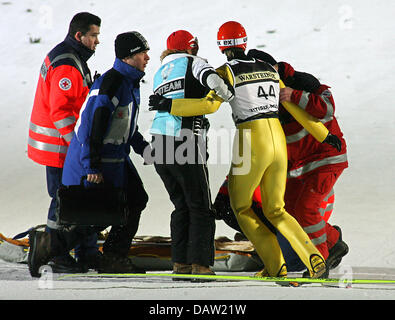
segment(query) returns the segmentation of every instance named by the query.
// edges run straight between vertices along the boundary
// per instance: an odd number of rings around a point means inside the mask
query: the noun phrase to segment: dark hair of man
[[[232,60],[232,59],[251,60],[246,55],[244,51],[244,49],[236,47],[232,47],[224,50],[223,52],[226,56],[228,61]]]
[[[95,25],[100,27],[101,21],[101,19],[97,16],[87,12],[83,12],[76,14],[72,19],[69,26],[69,28],[68,35],[73,37],[77,32],[81,32],[84,36],[90,29],[90,25]]]

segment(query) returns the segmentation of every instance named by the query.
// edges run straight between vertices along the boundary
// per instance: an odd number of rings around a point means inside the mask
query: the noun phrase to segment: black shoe
[[[37,231],[38,227],[29,231],[29,243],[28,264],[29,270],[32,277],[40,277],[40,267],[47,264],[50,258],[50,234],[44,231]]]
[[[331,226],[336,229],[338,231],[339,235],[338,241],[342,241],[342,231],[340,227],[336,225]]]
[[[336,244],[329,251],[329,255],[327,260],[329,260],[330,266],[328,263],[328,268],[332,269],[336,268],[341,262],[342,258],[347,254],[349,250],[348,246],[342,239],[342,231],[340,227],[336,225],[332,226],[339,232],[339,238]]]
[[[77,263],[75,259],[68,254],[67,255],[61,256],[57,256],[53,258],[48,262],[48,266],[50,266],[53,273],[80,273],[88,271],[84,269],[81,264]]]
[[[339,238],[335,245],[330,249],[329,250],[329,255],[326,262],[329,268],[329,269],[333,269],[337,267],[341,262],[342,258],[347,254],[349,250],[348,246],[342,239],[342,233],[340,227],[336,226],[332,226],[339,232]]]
[[[145,273],[145,270],[143,270],[135,266],[132,262],[128,257],[123,257],[115,255],[109,254],[103,254],[103,257],[97,270],[99,274],[100,273]]]
[[[95,252],[97,253],[86,255],[84,255],[76,259],[77,263],[87,272],[89,269],[98,270],[102,259],[103,258],[103,254],[99,251]]]
[[[329,251],[329,255],[327,261],[329,268],[332,269],[336,268],[341,262],[343,257],[347,254],[349,250],[348,246],[345,242],[341,241],[343,242],[339,242]]]

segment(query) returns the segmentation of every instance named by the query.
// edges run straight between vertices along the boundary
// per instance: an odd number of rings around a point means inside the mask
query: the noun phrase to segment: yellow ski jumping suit
[[[256,188],[260,186],[263,201],[262,205],[263,213],[273,226],[284,235],[308,269],[312,277],[315,273],[312,264],[312,259],[324,259],[295,219],[284,210],[284,196],[287,172],[287,153],[285,136],[278,117],[279,94],[281,81],[277,72],[272,66],[264,62],[255,60],[238,60],[234,59],[217,69],[218,73],[235,88],[235,98],[229,102],[232,108],[232,115],[238,130],[235,137],[232,163],[229,174],[229,190],[231,205],[240,226],[246,236],[253,244],[258,254],[264,263],[268,276],[286,276],[285,261],[276,237],[255,214],[251,208],[253,193]],[[213,113],[217,111],[223,100],[212,91],[203,99],[187,99],[173,100],[171,114],[175,115],[188,116]],[[326,137],[327,132],[320,133],[322,137]],[[319,132],[321,127],[311,129]]]

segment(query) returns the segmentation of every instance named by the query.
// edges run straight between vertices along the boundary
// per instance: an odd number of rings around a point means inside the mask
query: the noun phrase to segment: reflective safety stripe
[[[322,217],[324,217],[325,213],[333,210],[334,206],[334,205],[335,204],[332,203],[328,204],[325,208],[321,208],[320,207],[319,212]]]
[[[319,208],[319,212],[321,216],[322,217],[324,218],[326,213],[330,213],[332,210],[333,212],[334,204],[333,202],[328,202],[330,197],[332,197],[334,194],[334,190],[332,187],[332,189],[328,194],[323,200],[323,202],[327,202],[325,208]]]
[[[119,103],[119,99],[115,96],[114,96],[111,101],[115,107],[117,107]]]
[[[48,70],[52,64],[53,65],[56,62],[60,60],[68,58],[73,60],[76,64],[79,71],[82,76],[83,80],[83,86],[88,86],[88,84],[92,82],[89,73],[85,75],[84,76],[83,69],[83,68],[80,60],[73,54],[69,53],[64,53],[66,54],[62,54],[55,57],[47,67],[44,60],[40,70],[41,75],[44,81],[45,81]]]
[[[321,230],[326,227],[326,222],[325,220],[321,220],[320,222],[314,225],[309,226],[305,227],[303,227],[303,230],[307,233],[313,233]]]
[[[127,142],[129,135],[130,131],[132,114],[133,110],[133,100],[129,105],[116,107],[114,111],[112,116],[111,121],[108,132],[103,140],[103,144],[109,144],[120,145]],[[137,113],[134,118],[134,121],[137,121]],[[137,123],[133,123],[133,127],[134,129]],[[130,134],[133,135],[134,131]]]
[[[54,123],[54,124],[57,129],[61,129],[70,125],[74,124],[76,122],[76,118],[74,116],[70,116],[63,119],[59,120],[55,122]]]
[[[327,106],[327,112],[324,118],[320,120],[323,123],[325,123],[332,120],[333,119],[334,111],[333,106],[328,97],[324,96],[321,96],[325,102]]]
[[[87,105],[87,103],[91,96],[97,96],[99,92],[99,89],[92,89],[88,94],[80,110],[80,115],[83,113]],[[78,119],[74,128],[74,131],[78,138],[78,131],[81,124],[81,116]]]
[[[60,229],[60,226],[56,223],[57,222],[49,219],[47,219],[47,227],[51,229],[56,229],[54,230]]]
[[[51,137],[60,138],[61,136],[68,142],[70,142],[74,134],[74,132],[71,132],[63,136],[61,135],[57,129],[50,128],[42,126],[37,125],[31,122],[30,122],[29,126],[30,130],[38,134],[39,134]]]
[[[322,221],[315,225],[304,227],[303,228],[304,231],[308,234],[311,239],[311,240],[314,245],[318,245],[323,243],[327,241],[327,237],[326,233],[318,237],[312,238],[311,235],[312,233],[320,231],[325,228],[326,224],[326,222],[327,221],[323,220]]]
[[[286,144],[296,142],[302,139],[308,135],[309,135],[309,132],[305,129],[303,127],[303,129],[296,133],[292,135],[286,136]]]
[[[335,164],[342,163],[347,161],[347,156],[346,154],[342,154],[336,156],[325,158],[324,159],[311,162],[302,167],[292,170],[288,172],[288,178],[294,178],[299,177],[304,174],[322,166],[330,164]]]
[[[321,119],[317,119],[324,124],[329,121],[333,120],[333,116],[334,112],[333,106],[328,97],[321,95],[321,97],[324,101],[326,104],[327,108],[327,112],[325,116]],[[287,144],[299,141],[308,135],[309,135],[309,132],[303,128],[300,131],[294,134],[286,136],[286,138]],[[305,92],[303,91],[298,105],[303,109],[305,110],[309,100],[310,94],[311,93]]]
[[[316,238],[311,239],[311,242],[315,245],[317,246],[318,245],[326,242],[327,241],[327,237],[326,233],[321,236]]]
[[[32,122],[30,122],[29,126],[30,130],[38,134],[40,134],[52,137],[60,137],[60,134],[58,130],[56,129],[46,127],[37,125]]]
[[[124,158],[120,159],[112,158],[103,158],[102,157],[101,162],[106,163],[121,163],[125,161],[125,159]]]
[[[305,110],[309,100],[310,94],[310,93],[303,91],[302,95],[301,96],[300,100],[298,104],[301,108]]]
[[[97,89],[94,89],[92,90],[91,90],[86,99],[86,101],[88,101],[90,97],[97,96],[99,95],[99,91],[101,90]],[[119,99],[115,96],[114,96],[111,101],[115,107],[117,107],[119,103]],[[82,113],[83,109],[81,108],[80,114]]]
[[[70,142],[72,139],[74,135],[74,131],[71,132],[63,136],[64,139],[68,142]]]
[[[327,234],[325,233],[318,237],[313,238],[312,234],[316,232],[322,231],[326,226],[326,220],[323,220],[318,223],[317,224],[305,227],[303,229],[311,238],[312,243],[316,246],[326,242],[327,240]],[[319,210],[321,217],[324,217],[325,213],[329,212],[333,210],[333,203],[327,203],[327,206],[324,208],[320,208]],[[324,199],[323,201],[328,201],[330,197],[334,196],[334,189],[332,189]]]
[[[334,195],[334,190],[332,187],[332,189],[324,199],[324,201],[328,201],[331,196]]]
[[[334,110],[331,102],[328,97],[324,95],[320,95],[321,98],[325,103],[327,107],[327,112],[325,116],[321,119],[318,119],[323,123],[325,123],[333,119]],[[298,104],[301,108],[305,110],[309,101],[310,95],[310,93],[303,91],[300,100]]]
[[[94,89],[90,91],[88,98],[92,96],[97,96],[99,93],[99,89]]]
[[[30,136],[27,143],[32,147],[42,151],[45,151],[59,153],[66,153],[68,147],[66,146],[52,144],[34,140]]]

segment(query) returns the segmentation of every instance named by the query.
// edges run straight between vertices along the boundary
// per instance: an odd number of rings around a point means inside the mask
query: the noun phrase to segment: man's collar
[[[134,83],[138,83],[144,76],[146,72],[141,71],[134,67],[124,62],[120,59],[116,57],[113,67],[119,72]]]
[[[77,51],[82,60],[86,62],[95,52],[95,51],[90,49],[69,35],[67,35],[64,41],[74,48],[73,49]]]

